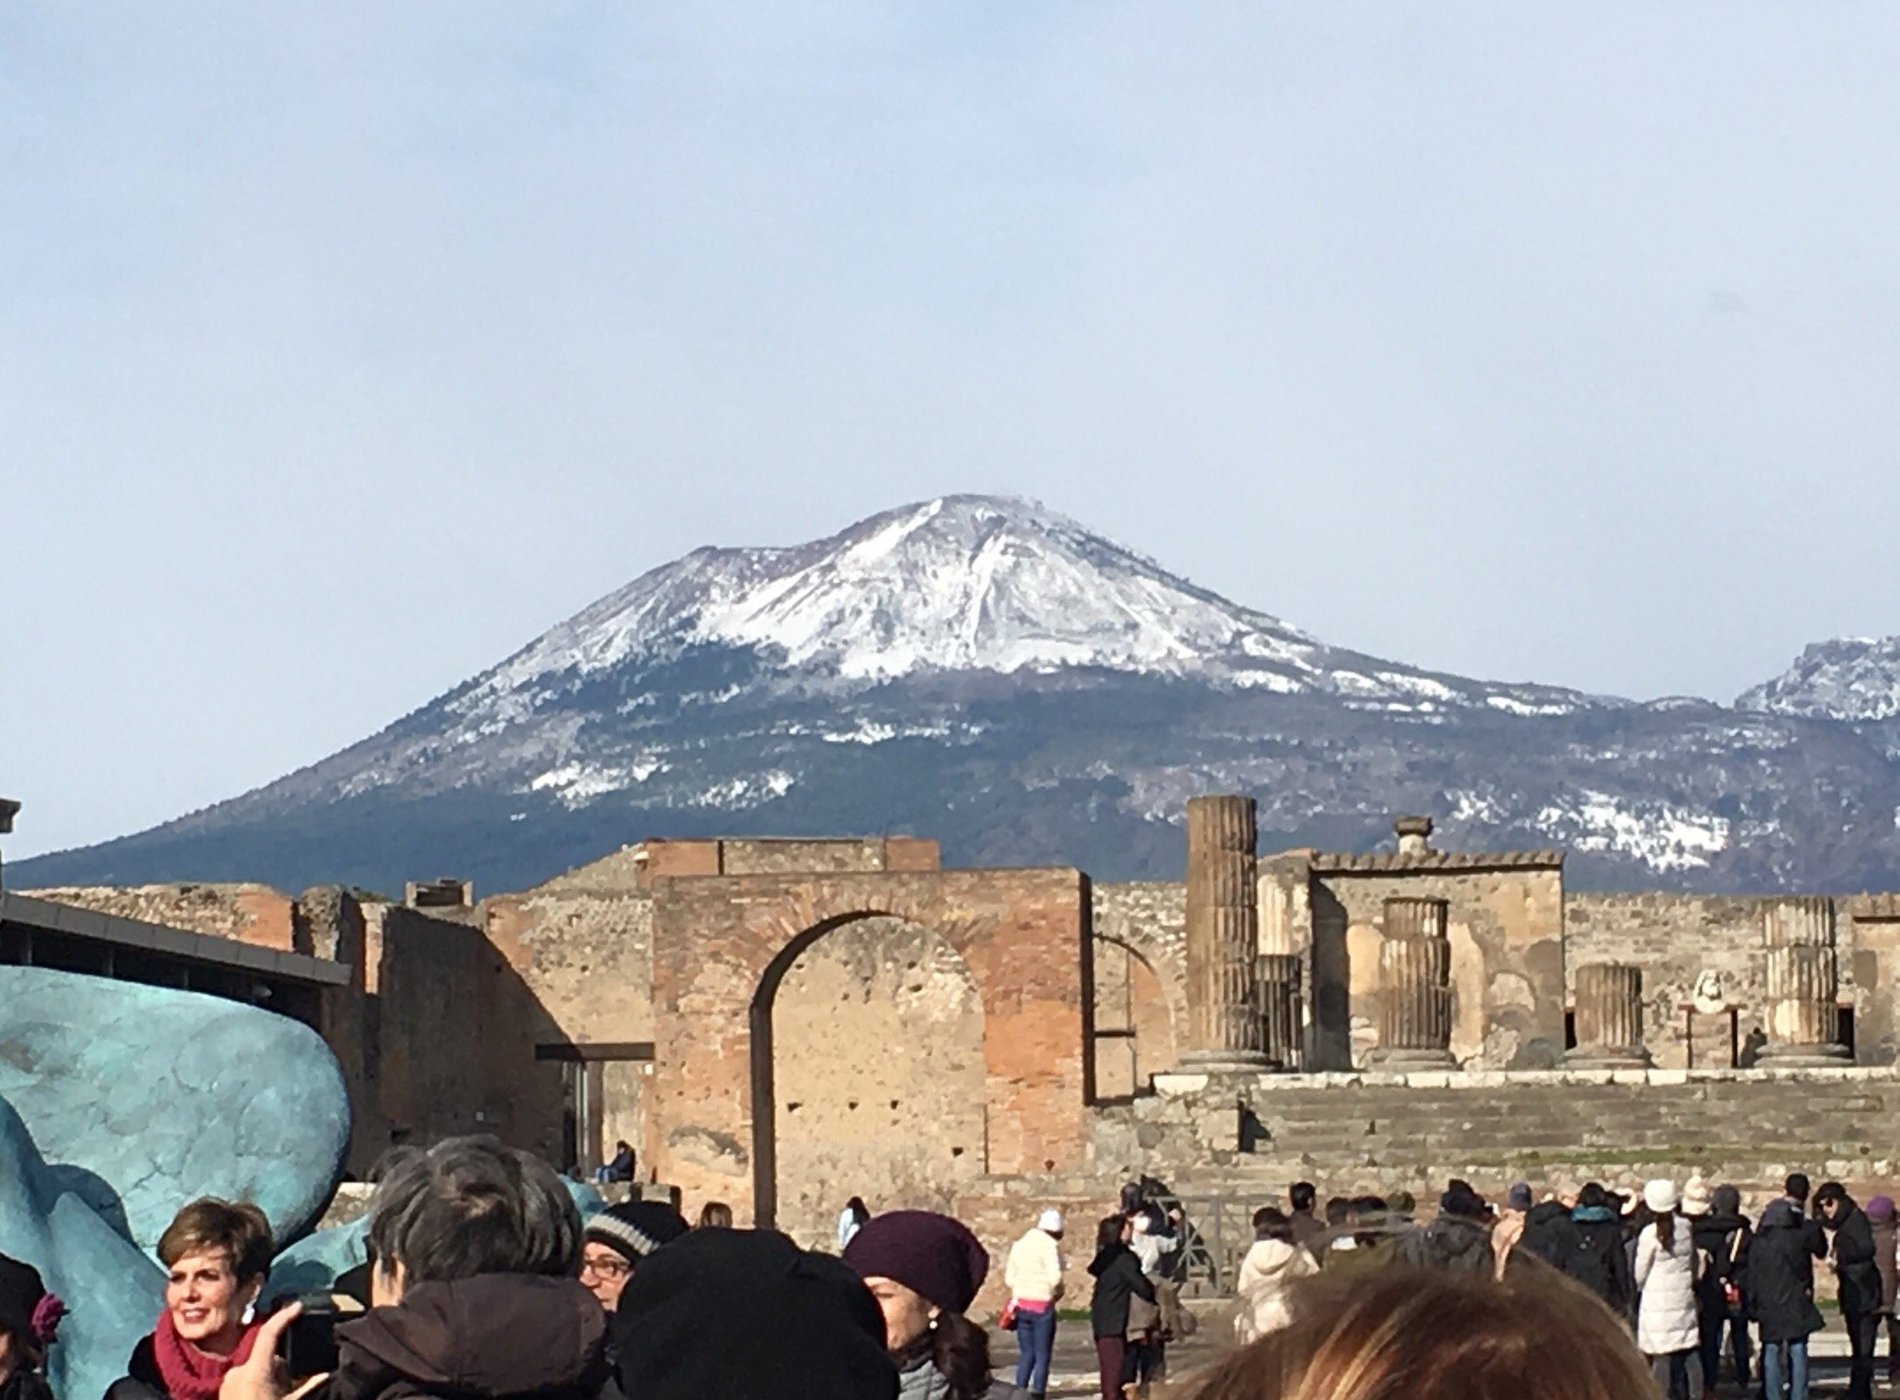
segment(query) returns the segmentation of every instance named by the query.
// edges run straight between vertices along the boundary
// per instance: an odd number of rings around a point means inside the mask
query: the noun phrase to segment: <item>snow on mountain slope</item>
[[[120,841],[23,864],[49,884],[212,878],[399,883],[420,871],[452,870],[515,888],[641,836],[916,831],[941,836],[949,861],[1076,863],[1107,879],[1178,875],[1180,812],[1195,793],[1246,790],[1261,797],[1261,827],[1282,844],[1363,850],[1384,837],[1394,810],[1432,812],[1452,847],[1511,850],[1552,843],[1568,848],[1579,880],[1719,889],[1893,887],[1900,878],[1900,642],[1826,643],[1733,710],[1688,696],[1638,705],[1561,688],[1470,680],[1333,647],[1270,615],[1234,604],[1040,506],[1012,499],[958,496],[893,510],[802,546],[697,549],[590,606],[499,664],[362,741],[264,787]]]
[[[1829,718],[1852,722],[1888,720],[1900,715],[1900,635],[1878,639],[1842,638],[1809,645],[1786,672],[1743,693],[1736,702],[1738,708],[1814,718]]]
[[[1067,668],[1095,668],[1164,676],[1196,676],[1230,687],[1330,694],[1359,706],[1431,709],[1441,704],[1488,704],[1511,713],[1561,714],[1602,701],[1542,686],[1477,686],[1332,649],[1270,615],[1234,605],[1038,504],[1007,498],[954,496],[879,514],[825,540],[788,548],[702,549],[647,574],[545,634],[459,695],[453,707],[466,716],[519,714],[591,675],[709,643],[758,649],[781,669],[869,683],[931,671],[1043,672]]]

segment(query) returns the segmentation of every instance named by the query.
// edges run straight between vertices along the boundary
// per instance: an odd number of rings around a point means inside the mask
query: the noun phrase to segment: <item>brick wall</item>
[[[516,1144],[557,1155],[541,1130],[544,1101],[525,1092],[518,1070],[533,1064],[530,1034],[534,1026],[519,983],[478,927],[399,906],[380,904],[365,908],[365,921],[377,927],[381,951],[378,992],[374,1004],[381,1112],[388,1140],[427,1143],[448,1135],[491,1131]]]
[[[190,883],[131,887],[68,887],[33,890],[33,896],[114,916],[153,923],[284,951],[295,951],[293,928],[296,903],[291,897],[267,886],[247,883],[203,884]]]
[[[1085,993],[1090,911],[1087,880],[1072,869],[723,877],[664,881],[655,888],[653,943],[655,1039],[662,1048],[648,1105],[646,1159],[691,1199],[722,1198],[750,1217],[756,1177],[780,1178],[754,1157],[777,1149],[769,1124],[754,1124],[754,1096],[774,1086],[754,1079],[752,1044],[771,1024],[753,1019],[754,1004],[769,1009],[778,983],[806,946],[832,929],[868,915],[894,917],[928,928],[957,952],[976,983],[987,1018],[983,1043],[984,1167],[992,1171],[1047,1171],[1074,1164],[1085,1150]],[[904,1047],[878,1043],[858,1049],[859,1058],[897,1053]]]

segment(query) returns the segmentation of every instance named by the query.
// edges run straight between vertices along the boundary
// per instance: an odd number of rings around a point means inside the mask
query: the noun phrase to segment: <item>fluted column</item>
[[[1449,1047],[1452,1024],[1452,1008],[1446,902],[1440,900],[1392,899],[1385,902],[1386,936],[1380,948],[1380,1042],[1377,1061],[1394,1067],[1449,1066],[1454,1063]]]
[[[1448,937],[1448,901],[1441,899],[1406,897],[1395,897],[1386,899],[1384,907],[1384,932],[1387,940],[1428,939],[1446,941]]]
[[[1264,1054],[1272,1064],[1281,1068],[1293,1068],[1297,1061],[1301,1035],[1300,1009],[1300,958],[1290,954],[1264,954],[1258,958],[1257,985]]]
[[[1585,1067],[1616,1068],[1642,1068],[1651,1064],[1643,1036],[1641,969],[1628,965],[1603,963],[1578,966],[1575,987],[1575,1025],[1577,1046],[1565,1056],[1567,1063]]]
[[[1767,1004],[1764,1027],[1769,1042],[1761,1054],[1762,1062],[1782,1066],[1809,1064],[1838,1064],[1850,1055],[1839,1039],[1838,970],[1833,902],[1825,897],[1787,897],[1764,905],[1763,920]]]
[[[1188,853],[1186,904],[1186,953],[1189,1011],[1189,1044],[1183,1063],[1199,1068],[1266,1068],[1257,984],[1258,924],[1255,802],[1246,796],[1211,796],[1191,799],[1187,805]]]

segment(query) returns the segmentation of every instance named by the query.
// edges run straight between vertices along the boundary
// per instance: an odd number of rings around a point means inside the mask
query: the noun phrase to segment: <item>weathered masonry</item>
[[[1826,1133],[1825,1154],[1869,1180],[1888,1164],[1867,1116],[1890,1101],[1900,1049],[1900,895],[1757,897],[1567,894],[1562,853],[1439,851],[1426,818],[1400,819],[1389,850],[1256,852],[1252,800],[1233,794],[1189,804],[1183,881],[1099,885],[1074,868],[945,870],[930,839],[651,841],[626,847],[528,891],[480,899],[454,879],[411,885],[400,902],[326,887],[292,897],[251,885],[48,891],[45,898],[107,917],[170,926],[328,970],[309,994],[352,1087],[360,1170],[391,1143],[486,1130],[583,1169],[632,1142],[643,1177],[820,1239],[846,1197],[959,1210],[1017,1232],[1027,1198],[1056,1191],[1105,1200],[1124,1176],[1148,1172],[1186,1189],[1265,1195],[1291,1173],[1376,1186],[1456,1171],[1496,1184],[1530,1168],[1508,1138],[1532,1133],[1536,1169],[1635,1175],[1669,1152],[1742,1174],[1771,1172],[1761,1142],[1728,1142],[1721,1106],[1748,1095]]]

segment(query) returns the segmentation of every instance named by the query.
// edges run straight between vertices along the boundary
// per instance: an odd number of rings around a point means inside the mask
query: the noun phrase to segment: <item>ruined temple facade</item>
[[[1740,1095],[1789,1096],[1790,1114],[1893,1080],[1900,1053],[1900,896],[1774,897],[1567,894],[1560,852],[1442,852],[1424,819],[1402,819],[1388,851],[1254,853],[1250,801],[1196,799],[1183,882],[1097,884],[1076,869],[945,870],[929,839],[651,841],[629,846],[529,891],[480,899],[454,881],[411,886],[401,904],[328,888],[293,898],[252,886],[55,891],[61,900],[352,964],[349,982],[327,992],[322,1028],[342,1061],[356,1111],[358,1171],[391,1143],[483,1130],[582,1168],[633,1142],[643,1177],[820,1239],[846,1196],[959,1211],[1009,1237],[1031,1192],[1093,1202],[1135,1171],[1218,1188],[1341,1167],[1374,1184],[1427,1179],[1435,1137],[1404,1128],[1408,1102],[1423,1122],[1457,1114],[1461,1169],[1508,1179],[1527,1141],[1548,1161],[1599,1162],[1625,1139],[1732,1163],[1759,1145],[1718,1141]],[[1559,1113],[1542,1127],[1530,1109],[1553,1083],[1596,1116]],[[1367,1121],[1334,1139],[1324,1127],[1358,1101]],[[1650,1095],[1675,1095],[1663,1143]]]

